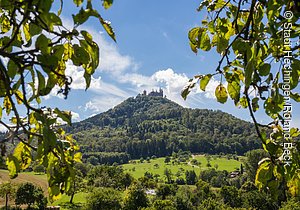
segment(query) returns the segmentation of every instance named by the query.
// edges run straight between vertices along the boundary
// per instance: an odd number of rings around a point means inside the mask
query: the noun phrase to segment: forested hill
[[[97,152],[118,152],[113,154],[121,153],[125,155],[129,154],[131,158],[135,158],[157,156],[165,156],[170,154],[174,151],[183,150],[188,150],[194,153],[208,153],[217,154],[222,152],[242,155],[244,152],[260,147],[260,143],[257,138],[253,124],[239,119],[229,114],[219,111],[215,111],[204,109],[194,109],[184,108],[164,97],[139,95],[134,98],[129,98],[112,109],[75,124],[71,127],[67,128],[68,132],[73,134],[74,138],[78,141],[85,156],[97,155]]]

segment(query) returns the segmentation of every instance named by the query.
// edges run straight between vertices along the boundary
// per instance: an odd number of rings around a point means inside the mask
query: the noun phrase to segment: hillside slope
[[[138,95],[136,98],[129,98],[112,109],[75,124],[71,127],[67,128],[68,132],[73,134],[74,138],[78,141],[81,146],[82,151],[85,155],[100,152],[121,152],[128,154],[133,158],[170,155],[173,151],[184,150],[188,150],[194,153],[209,153],[213,154],[224,153],[229,153],[241,155],[250,150],[255,149],[260,147],[260,143],[257,139],[253,124],[239,119],[229,114],[219,111],[215,111],[204,109],[192,109],[184,108],[166,98],[160,97]]]

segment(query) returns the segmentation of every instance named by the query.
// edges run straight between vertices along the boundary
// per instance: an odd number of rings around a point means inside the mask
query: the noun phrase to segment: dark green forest
[[[71,133],[81,146],[84,159],[89,159],[93,164],[104,163],[125,163],[130,159],[145,158],[154,156],[161,157],[170,155],[174,152],[183,151],[189,151],[193,153],[224,154],[233,154],[242,155],[246,152],[255,149],[260,148],[261,144],[257,138],[253,124],[239,119],[227,113],[205,109],[195,109],[185,108],[166,98],[157,96],[149,96],[137,95],[139,96],[129,98],[112,109],[78,123],[74,123],[72,127],[66,127],[67,132]]]

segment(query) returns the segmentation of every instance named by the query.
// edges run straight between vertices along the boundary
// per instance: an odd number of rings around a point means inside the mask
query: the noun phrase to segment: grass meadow
[[[179,173],[183,173],[187,170],[194,170],[198,176],[201,170],[208,169],[207,165],[208,161],[204,155],[195,155],[192,159],[196,159],[199,165],[192,165],[191,162],[192,158],[190,158],[189,162],[180,163],[176,163],[172,164],[172,159],[170,163],[164,163],[165,158],[161,158],[151,159],[150,162],[145,161],[142,163],[140,163],[139,160],[132,161],[136,163],[130,163],[122,165],[124,170],[130,173],[135,179],[142,177],[147,171],[153,174],[157,174],[163,177],[165,168],[170,169],[173,174]],[[219,170],[226,170],[230,172],[235,170],[235,169],[239,168],[242,162],[232,159],[228,159],[225,157],[220,158],[216,156],[212,156],[210,161],[211,167],[215,167]]]

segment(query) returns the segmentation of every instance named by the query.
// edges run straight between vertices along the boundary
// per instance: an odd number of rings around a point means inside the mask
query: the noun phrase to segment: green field
[[[75,193],[72,206],[69,202],[71,197],[64,194],[59,200],[56,201],[51,205],[56,206],[60,206],[61,208],[59,209],[64,210],[73,209],[71,210],[81,209],[81,207],[85,205],[86,201],[86,197],[88,193],[84,192],[80,192],[76,194]]]
[[[207,164],[207,158],[203,155],[196,155],[192,157],[202,164],[195,166],[189,162],[177,164],[168,163],[168,164],[164,163],[165,158],[161,158],[151,159],[150,163],[146,161],[140,164],[139,160],[134,161],[137,163],[131,163],[122,165],[125,171],[129,172],[134,178],[139,178],[143,176],[145,172],[149,172],[153,174],[157,174],[163,177],[165,168],[170,169],[173,174],[180,173],[183,175],[186,170],[194,170],[198,176],[201,170],[208,169]],[[212,168],[217,164],[217,170],[226,170],[230,172],[235,170],[235,169],[239,168],[242,162],[232,159],[228,160],[227,158],[223,157],[220,158],[211,156],[212,157],[210,161]],[[154,167],[156,163],[159,167]],[[190,162],[192,159],[190,157]]]

